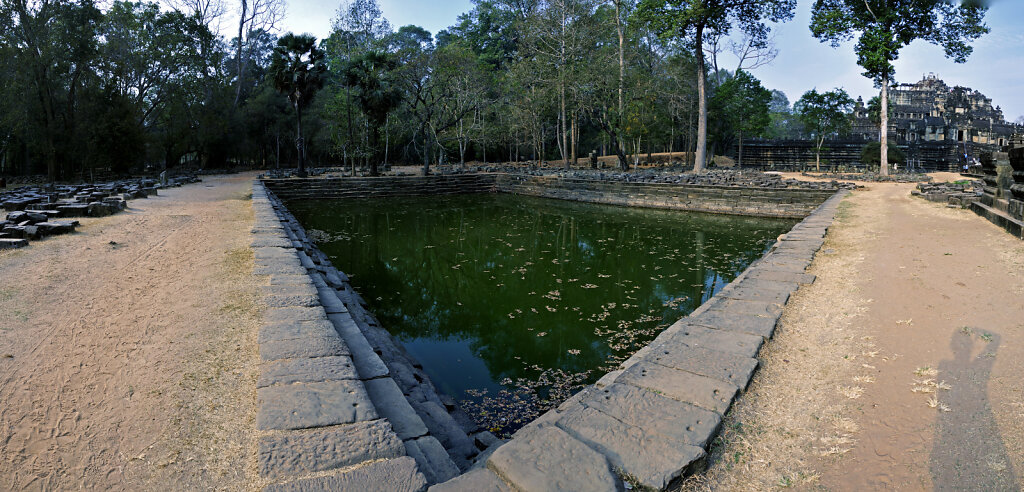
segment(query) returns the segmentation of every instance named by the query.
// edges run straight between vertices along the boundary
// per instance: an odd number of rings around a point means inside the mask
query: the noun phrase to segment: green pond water
[[[696,308],[763,254],[777,236],[788,231],[796,221],[616,207],[510,195],[482,194],[333,201],[325,200],[289,202],[289,208],[337,268],[347,273],[380,322],[421,364],[437,388],[456,398],[481,424],[500,433],[509,433],[590,383],[653,339],[660,331]]]

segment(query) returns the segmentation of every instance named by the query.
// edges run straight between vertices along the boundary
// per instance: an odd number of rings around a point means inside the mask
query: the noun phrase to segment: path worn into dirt
[[[22,250],[0,253],[0,410],[0,490],[46,490],[90,488],[108,490],[248,489],[255,481],[253,431],[257,358],[255,338],[259,317],[249,233],[253,219],[250,202],[252,175],[204,178],[204,182],[159,192],[160,196],[130,201],[128,211],[111,217],[83,220],[78,233],[41,240]]]
[[[809,271],[819,277],[813,285],[800,289],[787,306],[774,339],[764,347],[759,374],[724,422],[724,433],[712,452],[715,460],[708,473],[688,481],[684,490],[774,490],[785,488],[820,490],[1020,490],[1024,468],[1024,350],[1024,243],[969,211],[951,208],[909,196],[914,184],[864,183],[868,189],[856,191],[845,200],[825,245]]]
[[[862,373],[875,382],[863,384],[864,392],[853,407],[853,417],[861,428],[849,455],[820,465],[823,485],[834,490],[896,489],[975,490],[1019,490],[1024,464],[1024,400],[1020,378],[1024,371],[1024,244],[969,211],[947,208],[908,196],[912,185],[880,185],[874,191],[852,199],[852,204],[878,223],[878,234],[868,239],[871,246],[858,282],[862,293],[871,300],[869,309],[855,325],[859,333],[873,338],[879,354],[860,357],[865,361]],[[873,365],[869,359],[890,355],[891,362]]]

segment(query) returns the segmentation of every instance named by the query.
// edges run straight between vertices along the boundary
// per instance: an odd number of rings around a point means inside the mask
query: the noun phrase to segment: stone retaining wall
[[[271,192],[258,182],[254,184],[253,202],[256,218],[253,237],[256,265],[254,273],[267,279],[262,288],[267,308],[259,335],[261,369],[258,384],[258,466],[260,475],[273,481],[266,490],[281,491],[334,489],[341,490],[423,490],[429,485],[450,479],[473,466],[481,451],[502,443],[487,431],[479,431],[468,417],[457,410],[453,399],[438,394],[422,370],[365,309],[363,299],[350,287],[347,277],[332,266],[326,256],[307,239],[304,230]]]
[[[429,490],[623,490],[626,482],[662,490],[705,466],[707,450],[734,398],[744,391],[757,367],[759,349],[772,335],[789,295],[815,278],[805,272],[821,245],[845,191],[825,199],[820,192],[807,192],[779,205],[768,194],[738,191],[729,195],[734,202],[747,201],[745,208],[715,202],[716,211],[749,215],[791,216],[804,207],[806,218],[780,239],[772,250],[701,307],[662,332],[654,341],[596,383],[518,431],[507,444],[463,421],[452,400],[438,395],[421,370],[369,313],[344,276],[306,239],[299,224],[259,182],[252,194],[257,215],[254,244],[257,255],[257,274],[269,275],[267,324],[260,334],[262,369],[259,393],[260,473],[277,481],[269,490],[348,489],[421,490],[434,483]],[[625,182],[606,187],[556,180],[547,193],[539,187],[547,177],[503,182],[508,176],[492,175],[495,190],[596,202],[625,195],[634,197],[614,204],[657,207],[674,200],[681,203],[735,190],[706,187],[683,200],[676,189],[644,184],[639,192]],[[361,187],[334,183],[330,197],[399,194],[436,189],[437,179],[458,177],[393,178],[387,189],[368,195]],[[321,198],[328,185],[283,183],[267,180],[267,186],[291,198]],[[478,176],[474,182],[485,189],[487,180]],[[459,193],[458,187],[445,185],[444,192]],[[581,186],[574,197],[568,187]]]
[[[831,190],[750,188],[599,181],[548,176],[530,176],[499,174],[496,178],[496,190],[502,192],[576,201],[635,207],[655,208],[767,217],[802,218],[835,193]]]
[[[360,198],[398,196],[455,194],[493,192],[495,188],[495,174],[461,174],[459,175],[402,176],[355,178],[308,178],[268,179],[262,180],[267,188],[283,200]]]
[[[500,192],[585,202],[637,207],[656,208],[768,217],[802,218],[833,194],[834,190],[783,189],[616,182],[546,176],[532,176],[495,173],[436,176],[413,176],[362,178],[267,179],[262,182],[282,200],[317,199],[335,199],[491,192]]]

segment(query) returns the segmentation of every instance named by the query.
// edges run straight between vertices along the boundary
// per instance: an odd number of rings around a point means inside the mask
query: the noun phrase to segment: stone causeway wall
[[[475,466],[482,467],[481,453],[502,443],[488,431],[482,431],[457,407],[453,398],[438,393],[423,371],[365,308],[365,301],[350,287],[347,276],[333,267],[326,256],[307,239],[304,230],[273,194],[257,181],[253,190],[255,274],[267,279],[261,290],[267,308],[258,338],[261,366],[258,382],[258,466],[260,475],[273,481],[265,490],[280,491],[315,490],[424,490],[428,485],[448,480]]]
[[[501,174],[496,176],[496,190],[502,192],[576,201],[625,206],[668,209],[766,217],[803,218],[836,192],[834,190],[782,189],[618,182],[601,181],[550,176],[532,176]]]
[[[519,430],[507,443],[475,428],[447,396],[438,395],[422,371],[369,313],[346,279],[305,237],[303,230],[274,195],[277,190],[292,198],[324,197],[317,188],[294,196],[290,191],[312,187],[267,181],[254,184],[256,274],[268,276],[266,324],[260,334],[261,369],[258,418],[260,474],[275,481],[267,490],[394,490],[467,491],[490,490],[563,490],[620,491],[631,485],[663,490],[705,467],[708,450],[733,400],[745,390],[757,367],[760,347],[771,338],[789,295],[816,278],[805,271],[822,245],[845,191],[829,195],[806,209],[805,218],[729,285],[688,316],[676,322],[619,367],[556,408]],[[412,187],[431,190],[430,180],[419,179],[388,188],[402,195]],[[491,190],[503,190],[498,176]],[[387,196],[385,192],[352,196]],[[456,185],[444,190],[460,193]],[[607,188],[592,196],[606,196]]]

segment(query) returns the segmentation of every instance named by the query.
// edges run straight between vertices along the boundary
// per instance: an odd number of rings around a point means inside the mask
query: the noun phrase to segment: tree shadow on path
[[[950,342],[955,358],[940,362],[938,380],[953,385],[949,391],[940,391],[935,395],[941,403],[948,406],[948,411],[939,411],[930,466],[935,490],[943,491],[980,490],[1021,490],[989,402],[988,384],[1001,336],[994,333],[985,334],[956,330]]]

